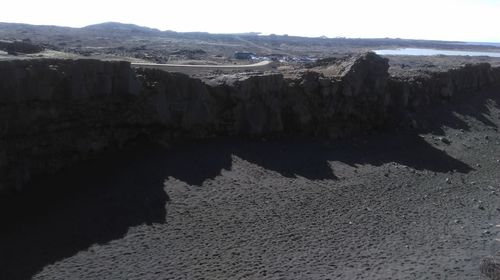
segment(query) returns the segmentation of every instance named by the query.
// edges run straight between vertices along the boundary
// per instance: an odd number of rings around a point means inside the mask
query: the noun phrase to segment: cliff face
[[[146,97],[154,109],[154,113],[161,124],[182,134],[192,137],[207,137],[213,135],[248,135],[253,136],[283,134],[321,135],[338,136],[345,130],[352,130],[354,126],[371,127],[384,119],[387,104],[385,88],[389,77],[387,60],[370,53],[354,57],[322,73],[313,69],[289,75],[279,74],[244,74],[224,75],[201,81],[181,74],[148,69],[137,70],[139,79],[143,84],[142,96]]]
[[[489,64],[468,65],[462,68],[418,77],[403,78],[389,77],[387,60],[369,52],[327,67],[290,73],[224,75],[203,80],[181,74],[149,69],[132,70],[127,62],[107,62],[92,60],[40,60],[0,62],[0,191],[19,189],[33,177],[54,172],[64,167],[86,159],[109,149],[116,149],[140,136],[145,136],[163,141],[233,135],[257,136],[286,134],[337,137],[399,121],[428,105],[452,98],[455,94],[482,89],[500,82],[500,69],[492,69]]]
[[[446,72],[439,72],[417,77],[397,77],[393,78],[389,81],[388,90],[392,95],[391,99],[396,107],[405,108],[415,108],[428,105],[437,100],[445,100],[449,99],[454,95],[463,93],[467,91],[472,91],[484,89],[500,82],[500,69],[491,67],[490,64],[484,63],[471,65],[470,64],[458,69],[453,69]]]
[[[223,76],[206,81],[191,78],[183,74],[166,72],[158,70],[145,69],[137,70],[138,76],[142,83],[142,95],[146,100],[159,123],[170,131],[186,137],[209,137],[215,135],[260,135],[282,131],[280,120],[280,111],[283,88],[283,76],[279,74],[259,75],[233,75]]]
[[[34,61],[14,61],[0,62],[0,188],[19,188],[34,175],[50,173],[100,152],[108,147],[118,145],[123,141],[138,134],[144,124],[142,107],[135,101],[138,97],[139,87],[134,74],[127,63],[117,62],[104,62],[92,60],[67,61],[55,60],[36,60]]]
[[[443,72],[435,72],[426,74],[416,77],[391,77],[388,82],[386,91],[389,95],[390,104],[389,109],[394,119],[397,118],[397,124],[419,128],[421,127],[415,120],[419,113],[431,106],[438,106],[442,103],[468,95],[473,95],[477,92],[500,84],[500,68],[493,68],[487,63],[469,64],[463,67]]]

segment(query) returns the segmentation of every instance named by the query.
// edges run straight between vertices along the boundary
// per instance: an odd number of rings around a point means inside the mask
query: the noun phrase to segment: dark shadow
[[[464,163],[451,157],[443,151],[435,148],[418,135],[409,133],[402,133],[398,134],[379,134],[346,140],[328,141],[323,141],[316,139],[274,140],[262,142],[247,142],[243,145],[238,146],[233,150],[237,156],[270,170],[274,170],[286,177],[293,177],[300,176],[313,180],[336,179],[329,162],[336,161],[353,166],[367,164],[375,166],[380,166],[387,163],[394,162],[408,166],[418,170],[427,170],[435,172],[444,172],[455,171],[465,173],[472,171],[471,167]]]
[[[163,175],[168,175],[183,181],[190,185],[201,186],[206,179],[214,178],[220,174],[222,169],[231,169],[231,156],[233,147],[229,141],[225,140],[208,140],[197,143],[191,143],[180,145],[175,145],[174,148],[164,152],[163,155],[157,155],[159,163],[161,161],[163,165],[162,167]]]
[[[44,178],[29,186],[27,190],[15,195],[0,198],[0,279],[29,279],[44,267],[57,261],[74,255],[80,251],[85,250],[94,244],[103,244],[124,236],[130,227],[143,224],[164,223],[166,215],[166,204],[168,197],[164,189],[164,181],[170,175],[187,178],[190,183],[199,184],[208,177],[215,177],[221,169],[230,167],[230,156],[219,157],[208,152],[200,154],[200,159],[188,150],[186,155],[181,152],[169,152],[159,147],[150,147],[146,150],[137,150],[119,154],[111,154],[103,158],[75,166],[56,175],[52,178]],[[218,159],[227,159],[227,162],[216,162]]]
[[[75,254],[97,243],[102,244],[123,237],[130,227],[144,224],[165,223],[167,197],[163,183],[170,175],[191,185],[200,185],[206,180],[218,176],[223,169],[230,169],[233,155],[288,177],[302,176],[311,179],[336,179],[328,162],[339,161],[352,165],[361,164],[380,165],[389,162],[396,162],[416,168],[441,172],[451,171],[468,172],[472,168],[430,145],[417,135],[405,134],[396,135],[381,134],[348,140],[328,142],[316,139],[276,139],[268,141],[258,140],[222,139],[205,142],[176,145],[174,149],[166,150],[159,147],[150,147],[146,150],[124,152],[73,167],[51,178],[46,178],[32,185],[31,189],[14,196],[0,198],[0,215],[2,226],[0,233],[0,279],[29,279],[45,266]]]
[[[316,139],[274,139],[267,141],[246,141],[234,145],[234,154],[239,157],[267,169],[275,171],[286,177],[292,177],[301,176],[312,180],[337,179],[328,163],[328,155],[332,156],[328,147],[324,145],[324,141]]]
[[[376,166],[380,166],[389,162],[393,162],[408,166],[417,170],[425,170],[444,173],[452,171],[466,173],[473,170],[470,166],[450,156],[445,152],[434,147],[417,134],[409,133],[399,133],[390,135],[382,134],[374,135],[367,138],[358,138],[345,143],[339,143],[332,149],[331,153],[336,153],[335,160],[354,166],[358,164],[368,164]]]
[[[443,135],[444,133],[443,127],[449,127],[455,129],[462,129],[470,132],[470,126],[458,116],[474,119],[489,127],[498,128],[496,124],[486,117],[489,113],[488,105],[494,106],[498,108],[500,103],[500,88],[491,88],[487,90],[477,91],[469,91],[456,94],[451,100],[438,103],[432,105],[427,108],[421,108],[416,119],[420,122],[426,124],[424,128],[424,132],[431,132],[436,134]]]
[[[286,177],[300,176],[313,180],[336,179],[330,162],[341,162],[353,166],[364,164],[378,166],[393,162],[402,164],[420,170],[439,172],[457,171],[465,173],[471,171],[471,167],[429,144],[415,132],[383,133],[335,141],[316,139],[275,139],[267,141],[261,140],[223,139],[175,145],[170,149],[146,145],[148,148],[111,155],[76,166],[52,177],[36,181],[30,189],[19,194],[0,198],[0,279],[29,279],[47,265],[71,256],[96,244],[103,244],[122,237],[132,227],[143,224],[165,223],[167,197],[163,183],[170,175],[191,185],[201,186],[205,180],[218,176],[222,169],[231,169],[232,157],[236,156],[269,170],[275,171]],[[429,129],[439,129],[442,124],[464,126],[454,114],[462,114],[474,117],[486,124],[492,126],[488,119],[481,119],[481,115],[488,114],[486,101],[491,100],[497,106],[498,99],[489,99],[486,94],[478,101],[473,101],[464,105],[450,105],[433,114],[427,115],[428,119],[443,117]]]
[[[475,92],[469,92],[458,95],[452,104],[450,110],[460,115],[467,116],[471,117],[476,119],[485,125],[491,127],[497,128],[497,125],[490,120],[486,117],[490,112],[488,108],[488,104],[491,103],[492,106],[499,107],[500,101],[500,88],[497,87]]]

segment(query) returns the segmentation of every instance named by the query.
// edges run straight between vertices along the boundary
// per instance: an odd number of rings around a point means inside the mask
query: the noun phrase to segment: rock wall
[[[443,72],[433,72],[414,77],[391,77],[388,82],[386,90],[388,94],[390,114],[397,125],[410,126],[416,128],[421,128],[415,120],[419,113],[432,106],[438,106],[443,103],[467,95],[471,95],[488,88],[500,85],[500,68],[492,68],[490,64],[484,63],[478,64],[468,64],[460,68],[450,70]]]
[[[292,74],[280,73],[223,75],[200,80],[181,74],[149,69],[137,69],[138,77],[142,84],[141,96],[146,97],[154,109],[154,115],[159,116],[159,122],[173,131],[188,137],[206,137],[214,135],[239,135],[256,136],[281,134],[324,135],[333,137],[348,133],[356,127],[369,128],[382,123],[388,117],[385,113],[388,102],[385,90],[388,79],[388,61],[372,53],[368,53],[350,58],[324,73],[314,70],[304,70]]]
[[[499,83],[500,81],[500,68],[492,68],[488,63],[482,63],[473,65],[469,64],[461,68],[451,70],[444,72],[436,72],[416,77],[395,77],[390,79],[387,90],[392,94],[391,98],[396,107],[405,109],[410,108],[416,108],[429,105],[437,100],[448,100],[454,95],[470,91],[477,91]]]
[[[486,88],[500,81],[500,69],[491,68],[489,64],[468,65],[460,69],[415,77],[389,77],[387,60],[372,53],[367,53],[349,58],[327,67],[303,70],[293,73],[237,74],[198,79],[182,74],[150,69],[132,70],[129,63],[91,60],[21,60],[0,62],[0,191],[19,189],[28,181],[41,175],[53,173],[65,167],[112,149],[118,149],[140,136],[160,141],[173,141],[189,138],[201,139],[210,137],[236,135],[249,136],[304,135],[338,137],[392,123],[427,105],[449,99],[456,93]]]
[[[8,189],[19,188],[33,176],[50,173],[99,153],[108,147],[120,145],[125,140],[138,134],[145,124],[145,108],[136,102],[141,88],[127,62],[104,62],[93,60],[64,61],[60,60],[0,61],[0,189]]]

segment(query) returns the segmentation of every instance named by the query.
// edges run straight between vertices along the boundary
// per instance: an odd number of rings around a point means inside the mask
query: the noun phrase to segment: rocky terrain
[[[500,68],[493,68],[488,64],[468,65],[458,69],[416,77],[389,77],[389,61],[370,52],[341,60],[331,65],[290,72],[245,73],[210,76],[200,79],[181,74],[151,69],[132,69],[127,62],[106,62],[94,60],[23,60],[0,62],[0,69],[3,78],[0,82],[2,126],[2,155],[0,169],[2,190],[18,189],[33,176],[50,173],[142,137],[168,143],[188,139],[205,139],[217,136],[239,136],[262,137],[283,135],[300,136],[318,136],[336,138],[387,126],[420,127],[426,124],[419,121],[415,110],[437,104],[463,92],[486,89],[500,81]]]
[[[60,34],[106,34],[99,25],[77,31],[56,27],[16,26],[16,34],[34,35],[21,44],[20,38],[4,38],[10,53],[0,60],[0,216],[4,226],[0,233],[0,279],[381,279],[481,279],[481,260],[498,252],[500,165],[499,107],[500,69],[497,60],[481,58],[384,58],[370,52],[340,55],[306,64],[282,64],[270,72],[224,71],[193,75],[136,67],[125,61],[82,59],[77,51],[71,60],[59,57],[71,51],[54,49],[41,39]],[[110,24],[117,35],[121,28],[138,36],[162,37],[165,33],[155,30]],[[38,46],[56,57],[25,55],[31,46]],[[29,32],[51,29],[38,37]],[[195,34],[174,34],[184,39]]]
[[[380,133],[341,140],[296,139],[254,140],[228,139],[178,144],[171,148],[149,146],[81,164],[57,176],[39,181],[21,195],[4,199],[1,205],[4,228],[1,233],[0,254],[2,279],[114,279],[118,278],[141,279],[210,279],[231,278],[254,279],[480,279],[479,260],[498,251],[498,204],[499,138],[496,129],[499,122],[497,91],[476,93],[474,101],[442,106],[431,118],[443,118],[445,125],[432,126],[429,133]]]
[[[0,40],[15,41],[28,40],[32,43],[42,46],[53,56],[53,52],[58,52],[58,55],[69,55],[100,59],[117,59],[131,61],[145,61],[158,63],[199,64],[216,64],[241,63],[239,59],[234,59],[234,53],[242,51],[255,53],[259,57],[264,57],[283,60],[293,63],[300,63],[311,60],[329,57],[335,57],[377,49],[416,47],[414,48],[434,48],[456,50],[499,51],[500,48],[492,45],[477,45],[461,42],[432,41],[382,38],[378,39],[332,38],[321,37],[317,38],[311,38],[272,34],[264,36],[257,33],[229,34],[213,34],[197,32],[182,33],[171,31],[162,31],[155,29],[128,24],[109,22],[78,28],[74,28],[54,26],[43,26],[9,23],[0,23]]]

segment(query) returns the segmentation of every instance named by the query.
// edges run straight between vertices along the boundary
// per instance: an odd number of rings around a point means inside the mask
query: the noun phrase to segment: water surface
[[[379,55],[399,55],[422,56],[434,56],[438,55],[455,56],[481,56],[496,57],[500,57],[500,52],[488,52],[470,51],[448,50],[435,49],[417,48],[403,48],[401,49],[391,49],[375,50],[373,51]]]

